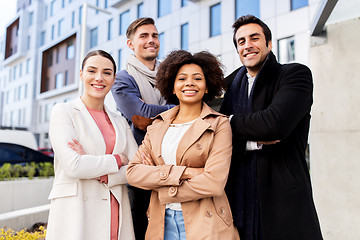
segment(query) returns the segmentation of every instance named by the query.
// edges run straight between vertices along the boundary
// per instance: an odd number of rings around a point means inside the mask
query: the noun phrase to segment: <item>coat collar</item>
[[[81,119],[85,129],[86,129],[89,136],[89,141],[91,140],[93,143],[94,148],[93,148],[96,155],[102,155],[106,153],[106,144],[103,136],[98,126],[83,102],[79,96],[72,103],[73,108],[77,111]],[[119,132],[119,128],[117,125],[114,117],[106,106],[104,105],[105,112],[106,112],[114,128],[116,136],[116,141],[114,146],[114,150],[119,148],[121,144],[119,140],[124,138],[127,136],[119,136],[125,133]]]
[[[199,117],[195,121],[184,135],[179,143],[176,155],[176,159],[177,165],[181,165],[183,155],[189,147],[195,143],[206,130],[215,131],[216,127],[213,120],[210,120],[211,115],[212,117],[226,116],[215,111],[211,108],[205,103],[203,103],[202,110]],[[171,123],[176,116],[179,110],[179,106],[175,107],[162,113],[155,117],[155,121],[153,125],[149,129],[148,127],[148,131],[152,132],[151,138],[153,149],[152,149],[155,155],[159,160],[158,164],[165,164],[161,156],[161,147],[163,138],[169,127]],[[200,142],[198,147],[201,148],[201,144]]]

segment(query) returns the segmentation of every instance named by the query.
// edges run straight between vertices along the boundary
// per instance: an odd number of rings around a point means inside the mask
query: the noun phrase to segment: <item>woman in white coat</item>
[[[104,104],[105,97],[113,85],[115,78],[116,64],[111,55],[101,50],[97,50],[89,53],[83,61],[80,77],[84,85],[84,94],[72,102],[66,103],[60,103],[54,106],[51,114],[49,135],[51,143],[54,150],[54,160],[55,176],[53,186],[49,198],[51,202],[47,231],[47,239],[51,240],[55,239],[96,240],[134,239],[134,235],[126,183],[126,171],[128,159],[132,159],[137,150],[137,146],[126,120],[121,116],[109,111]]]

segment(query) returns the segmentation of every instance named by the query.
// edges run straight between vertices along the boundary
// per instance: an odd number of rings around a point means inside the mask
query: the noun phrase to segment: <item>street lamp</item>
[[[86,38],[86,29],[87,23],[86,25],[87,19],[87,10],[88,8],[92,8],[96,10],[110,15],[112,14],[111,12],[93,5],[89,4],[86,2],[84,2],[82,6],[82,11],[83,11],[82,15],[81,24],[81,32],[80,51],[80,61],[79,65],[81,69],[82,60],[83,60],[85,56]],[[80,97],[82,94],[83,90],[83,86],[81,81],[79,78],[79,83],[78,90]]]

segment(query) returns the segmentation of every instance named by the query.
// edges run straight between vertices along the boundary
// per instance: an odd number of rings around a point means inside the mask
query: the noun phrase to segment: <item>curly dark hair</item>
[[[194,54],[184,50],[176,50],[171,52],[170,52],[163,62],[161,63],[157,72],[156,79],[156,86],[160,91],[162,95],[168,103],[173,104],[179,104],[179,100],[173,92],[174,84],[176,76],[179,70],[183,65],[190,64],[195,64],[201,67],[204,74],[205,79],[208,93],[204,95],[203,100],[205,102],[211,101],[216,97],[220,97],[224,88],[224,79],[223,66],[217,58],[212,54],[206,51],[202,51]]]

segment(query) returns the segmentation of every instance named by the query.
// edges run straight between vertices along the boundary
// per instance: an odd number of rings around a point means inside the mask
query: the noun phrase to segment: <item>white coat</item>
[[[110,192],[114,195],[119,203],[119,239],[132,240],[134,236],[130,207],[126,183],[126,166],[122,166],[119,170],[115,157],[110,154],[105,154],[106,146],[100,130],[80,98],[70,103],[61,103],[54,106],[51,114],[49,135],[54,151],[54,162],[55,176],[53,186],[49,198],[51,202],[46,239],[52,240],[56,239],[85,240],[110,240],[110,223],[111,219]],[[116,138],[113,154],[124,154],[130,161],[134,156],[138,148],[128,124],[122,116],[113,113],[104,107],[115,130]],[[77,138],[86,154],[80,155],[70,148],[67,143]],[[101,183],[95,178],[108,174],[108,184]]]

